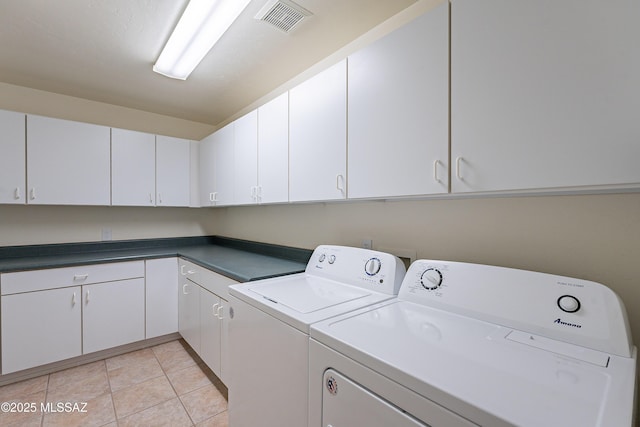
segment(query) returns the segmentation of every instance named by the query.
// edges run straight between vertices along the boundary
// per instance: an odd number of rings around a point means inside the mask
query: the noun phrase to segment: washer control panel
[[[410,265],[398,295],[399,299],[430,306],[538,335],[624,356],[629,358],[632,349],[629,329],[624,306],[616,294],[604,285],[595,282],[543,273],[477,264],[441,261],[419,260]]]
[[[396,295],[406,271],[404,265],[398,257],[387,253],[366,249],[343,246],[321,245],[315,249],[306,267],[306,273],[326,278],[392,295]]]

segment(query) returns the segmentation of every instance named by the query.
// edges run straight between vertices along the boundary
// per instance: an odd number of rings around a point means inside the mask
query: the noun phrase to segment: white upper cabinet
[[[210,206],[215,206],[215,172],[214,174],[215,158],[214,144],[215,142],[214,133],[201,140],[198,144],[198,193],[199,205],[203,207]]]
[[[290,192],[289,197],[291,202],[302,201],[313,201],[345,199],[347,194],[346,169],[346,104],[347,79],[346,60],[342,61],[290,90],[290,156],[289,160]]]
[[[349,198],[368,198],[435,194],[448,192],[449,66],[449,4],[445,3],[352,55],[348,59],[348,166]]]
[[[258,115],[257,110],[254,110],[233,122],[234,130],[234,199],[233,204],[239,205],[246,204],[253,204],[257,202],[257,198],[258,186],[257,188],[258,160],[257,152],[258,146]]]
[[[200,141],[199,146],[199,161],[198,165],[199,173],[199,186],[200,202],[201,206],[217,206],[234,204],[234,161],[235,157],[234,148],[234,123],[232,122]]]
[[[111,158],[112,188],[112,204],[118,206],[152,206],[156,205],[155,166],[155,135],[128,130],[113,128],[112,133]]]
[[[156,206],[183,206],[185,207],[190,205],[190,141],[183,139],[157,135],[156,140]]]
[[[235,127],[233,122],[214,133],[214,160],[215,190],[214,200],[216,206],[229,205],[234,204],[235,176],[234,170],[235,162],[235,151],[234,146],[235,136]]]
[[[627,0],[593,1],[572,0],[550,1],[452,0],[451,89],[452,93],[451,132],[452,192],[491,191],[611,186],[640,183],[640,121],[637,116],[640,109],[640,24],[640,2]]]
[[[29,204],[85,205],[110,205],[110,127],[44,117],[27,115],[27,157],[28,167],[27,180]]]
[[[258,108],[258,179],[257,198],[258,203],[280,203],[288,201],[289,133],[289,93],[285,93]]]
[[[0,110],[0,204],[23,204],[26,202],[25,191],[25,167],[26,163],[25,154],[25,114],[21,113]]]

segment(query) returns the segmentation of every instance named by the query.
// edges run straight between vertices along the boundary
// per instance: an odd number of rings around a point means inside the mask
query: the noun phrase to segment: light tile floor
[[[109,426],[168,426],[227,427],[227,389],[182,340],[171,342],[9,385],[0,387],[0,402],[9,402],[9,408],[20,412],[5,412],[7,404],[3,405],[0,412],[0,426]],[[51,410],[59,408],[58,412]]]

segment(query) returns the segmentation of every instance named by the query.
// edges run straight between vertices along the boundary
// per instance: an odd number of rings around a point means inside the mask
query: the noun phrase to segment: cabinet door
[[[112,196],[112,206],[154,206],[156,202],[155,192],[155,135],[151,134],[121,129],[112,129],[111,154]]]
[[[220,297],[220,306],[219,315],[221,324],[220,351],[220,372],[218,376],[223,383],[228,386],[230,383],[230,364],[229,357],[230,359],[229,346],[229,323],[230,319],[229,314],[229,310],[230,306],[228,301]]]
[[[452,191],[457,192],[535,189],[640,183],[640,169],[637,164],[640,153],[640,122],[637,115],[640,110],[640,26],[637,21],[640,14],[640,2],[623,0],[601,2],[573,0],[546,1],[452,0],[451,84],[452,96],[452,166],[457,166],[452,174]]]
[[[183,277],[180,282],[179,299],[179,333],[197,354],[201,354],[200,339],[200,286]]]
[[[199,354],[202,359],[215,374],[220,378],[221,366],[221,321],[219,313],[221,309],[221,301],[218,296],[206,290],[202,289],[200,291],[200,350]]]
[[[81,355],[81,288],[77,286],[65,288],[1,296],[1,306],[2,374],[5,374]]]
[[[198,144],[198,186],[199,202],[202,207],[215,205],[215,188],[216,186],[214,168],[215,168],[215,155],[214,146],[215,142],[214,133],[201,140]]]
[[[237,205],[248,204],[253,204],[257,202],[258,163],[257,152],[257,109],[234,121],[235,130],[234,155],[234,200],[233,204]]]
[[[25,193],[26,166],[25,155],[25,114],[0,110],[0,204],[23,204],[26,202]]]
[[[346,59],[290,90],[290,201],[334,200],[346,198]]]
[[[190,141],[183,139],[164,136],[156,136],[156,175],[157,191],[156,206],[189,206],[190,202]]]
[[[235,154],[234,145],[235,125],[233,122],[214,133],[214,153],[215,164],[214,168],[215,180],[215,198],[214,196],[215,205],[230,205],[234,203],[234,176]]]
[[[145,261],[145,282],[146,304],[146,339],[168,334],[173,333],[178,331],[178,265],[177,258],[168,258],[164,259],[155,259]]]
[[[111,185],[110,172],[110,128],[96,125],[43,117],[27,115],[27,157],[28,167],[27,180],[29,204],[85,205],[109,205]]]
[[[266,104],[258,108],[258,190],[257,194],[259,203],[280,203],[288,201],[289,136],[289,93],[285,93]]]
[[[363,198],[405,196],[442,193],[448,192],[449,65],[449,3],[443,4],[352,55],[348,59],[348,166],[349,198]]]
[[[145,298],[144,279],[139,278],[82,286],[83,315],[83,354],[89,353],[145,339]]]

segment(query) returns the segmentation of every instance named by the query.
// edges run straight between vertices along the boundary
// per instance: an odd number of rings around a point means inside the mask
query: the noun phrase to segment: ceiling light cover
[[[190,0],[188,5],[154,66],[153,71],[175,79],[185,80],[246,7],[251,0]]]

